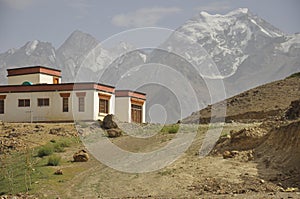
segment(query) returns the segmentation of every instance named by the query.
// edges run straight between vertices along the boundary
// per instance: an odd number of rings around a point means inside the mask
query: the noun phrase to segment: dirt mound
[[[230,135],[227,135],[220,138],[217,143],[212,153],[213,154],[222,154],[226,151],[232,152],[233,151],[243,151],[252,150],[259,146],[264,141],[265,137],[268,132],[268,129],[265,125],[266,124],[256,127],[243,128],[243,129],[237,131],[233,130],[230,131]]]
[[[257,127],[251,128],[245,128],[238,131],[231,131],[229,135],[220,138],[211,154],[212,155],[222,155],[224,159],[231,158],[244,161],[250,161],[254,160],[261,168],[261,175],[266,177],[267,181],[271,178],[267,174],[275,169],[278,176],[273,176],[271,177],[274,181],[283,182],[286,187],[292,186],[293,187],[300,187],[300,143],[300,120],[290,122],[266,122]]]
[[[299,168],[300,162],[300,120],[284,125],[282,125],[274,129],[269,132],[266,139],[261,145],[256,148],[256,155],[257,159],[263,163],[266,168],[273,168],[282,171],[285,175],[289,176],[291,185],[300,187],[300,181],[299,183],[300,175],[300,166]]]

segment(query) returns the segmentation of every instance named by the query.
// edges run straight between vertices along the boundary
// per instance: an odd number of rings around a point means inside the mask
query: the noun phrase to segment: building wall
[[[116,97],[115,102],[115,114],[120,121],[129,122],[131,122],[131,104],[130,97]]]
[[[45,83],[49,84],[53,84],[53,76],[45,74],[25,74],[27,75],[10,76],[8,76],[8,84],[11,85],[21,85],[23,82],[28,81],[33,83],[34,84]],[[59,83],[61,83],[61,78],[59,78]]]
[[[21,85],[23,82],[27,81],[31,82],[35,84],[39,83],[39,74],[28,74],[26,75],[10,76],[8,76],[8,85]]]
[[[146,121],[146,101],[144,101],[144,103],[142,107],[142,123],[145,123]]]
[[[53,84],[53,80],[54,76],[43,74],[39,74],[39,82],[42,83]],[[59,79],[59,82],[57,83],[61,83],[61,78],[57,78]]]
[[[16,93],[4,93],[0,95],[6,95],[6,99],[4,100],[5,112],[4,114],[0,114],[0,120],[8,122],[20,122],[57,121],[69,121],[92,120],[96,120],[99,118],[98,114],[99,108],[99,104],[98,92],[93,90],[86,91],[47,92]],[[79,112],[78,103],[78,98],[77,93],[85,93],[85,108],[84,112]],[[69,112],[63,112],[63,97],[61,97],[61,93],[65,94],[70,92],[69,103]],[[18,107],[18,99],[30,99],[30,107]],[[38,107],[38,98],[49,98],[49,106]],[[114,95],[112,95],[111,102],[111,113],[114,114]]]
[[[96,120],[96,116],[94,114],[94,93],[97,91],[73,91],[71,95],[72,107],[71,105],[73,116],[75,121],[88,120]],[[76,95],[79,93],[85,93],[85,98],[84,96],[85,102],[84,112],[79,112],[79,97]]]

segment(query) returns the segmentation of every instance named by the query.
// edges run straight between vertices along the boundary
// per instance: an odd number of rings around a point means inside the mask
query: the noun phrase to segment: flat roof
[[[114,93],[116,89],[112,86],[90,82],[82,82],[80,83],[71,83],[51,84],[44,84],[24,85],[8,85],[0,86],[0,93],[9,93],[30,92],[42,92],[61,91],[65,91],[86,90],[93,90],[102,91],[110,93]]]
[[[128,90],[116,90],[115,93],[116,93],[116,97],[131,97],[140,99],[145,100],[146,100],[146,94],[138,91]]]
[[[22,67],[14,68],[7,69],[8,74],[7,77],[12,76],[24,75],[31,74],[36,74],[38,73],[50,75],[54,76],[61,77],[61,70],[56,69],[48,67],[42,66],[30,66],[26,67]]]

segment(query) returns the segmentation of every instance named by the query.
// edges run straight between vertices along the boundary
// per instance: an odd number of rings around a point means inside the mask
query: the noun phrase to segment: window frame
[[[31,104],[30,100],[31,99],[18,99],[18,107],[30,107],[30,102]]]
[[[4,114],[5,112],[5,104],[4,99],[0,99],[0,114]]]
[[[59,78],[57,77],[53,77],[53,84],[59,84]]]
[[[37,106],[40,107],[49,107],[50,105],[50,99],[48,98],[38,98],[37,101]]]
[[[62,111],[65,112],[69,112],[69,98],[67,97],[63,97],[62,100]]]
[[[85,97],[78,97],[78,112],[85,112]]]
[[[132,102],[131,107],[131,121],[135,123],[142,123],[143,111],[143,105],[137,104],[133,104]]]
[[[99,98],[99,113],[108,114],[109,112],[109,107],[110,103],[108,102],[111,100],[107,99]],[[102,109],[102,105],[104,102],[104,110]]]

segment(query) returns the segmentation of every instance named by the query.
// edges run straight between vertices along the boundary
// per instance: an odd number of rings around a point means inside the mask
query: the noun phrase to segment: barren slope
[[[300,98],[300,79],[299,75],[295,75],[282,80],[281,80],[270,83],[254,88],[221,102],[215,104],[214,107],[217,111],[221,106],[221,104],[226,103],[227,107],[226,120],[227,122],[232,120],[241,122],[262,121],[268,119],[273,119],[280,118],[291,102]],[[210,121],[211,114],[211,110],[212,106],[211,105],[200,111],[195,112],[190,116],[182,120],[183,123],[199,123],[199,117],[201,123],[206,123]]]

